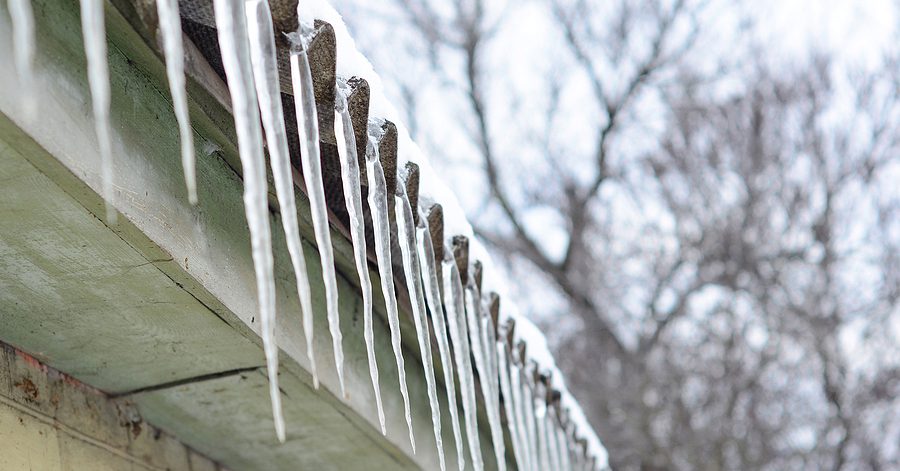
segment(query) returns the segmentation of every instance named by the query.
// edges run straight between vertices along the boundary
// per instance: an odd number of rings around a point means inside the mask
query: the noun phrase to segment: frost
[[[256,95],[253,84],[247,29],[244,13],[244,0],[215,0],[214,7],[219,41],[223,64],[229,85],[244,181],[244,204],[251,237],[252,254],[257,283],[261,323],[261,331],[267,363],[270,395],[277,436],[280,442],[285,442],[285,426],[282,414],[277,372],[277,348],[274,337],[275,325],[275,290],[270,228],[268,217],[267,184]]]
[[[412,307],[419,346],[426,375],[426,383],[432,417],[433,427],[441,470],[445,471],[446,468],[441,430],[440,408],[436,388],[429,330],[426,315],[426,310],[418,257],[416,250],[416,234],[411,206],[403,185],[398,185],[395,197],[395,213],[397,217],[398,234],[404,270]]]
[[[315,237],[320,257],[326,296],[327,314],[333,346],[336,367],[342,396],[347,397],[344,380],[343,363],[342,336],[339,323],[338,294],[325,197],[322,177],[319,144],[318,140],[319,132],[312,78],[305,44],[302,38],[291,51],[290,59],[292,86],[295,99],[296,115],[299,139],[304,147],[301,157],[302,171],[310,203]],[[308,346],[312,346],[312,317],[304,320]]]
[[[356,267],[361,287],[364,311],[364,335],[368,359],[369,370],[376,401],[377,413],[382,434],[386,434],[385,420],[380,389],[378,368],[374,347],[372,289],[368,268],[361,191],[360,172],[358,163],[357,146],[344,90],[339,86],[336,93],[335,132],[342,172],[343,192],[349,217],[351,237]]]
[[[113,203],[114,198],[110,119],[110,105],[111,97],[107,56],[107,50],[103,4],[103,0],[80,0],[82,30],[87,62],[89,86],[91,93],[93,114],[101,161],[102,195],[105,203],[106,219],[108,224],[116,225],[117,217]]]
[[[25,115],[28,120],[32,119],[35,113],[35,95],[33,73],[33,68],[35,52],[35,30],[33,12],[30,0],[8,0],[8,8],[12,22],[15,64],[18,77],[18,84],[22,91],[22,102]]]
[[[483,470],[483,464],[478,432],[476,404],[474,382],[474,376],[470,359],[470,348],[466,324],[464,304],[464,293],[455,260],[450,256],[443,263],[444,285],[444,292],[447,298],[446,303],[449,328],[453,344],[463,401],[463,407],[466,418],[467,439],[474,468],[478,471]]]
[[[440,289],[431,232],[425,224],[424,218],[420,217],[417,231],[419,260],[423,262],[420,266],[425,286],[426,299],[432,316],[432,321],[442,363],[453,432],[456,446],[458,464],[460,471],[465,468],[465,459],[459,422],[453,363],[448,342]]]
[[[477,287],[470,283],[466,290],[467,315],[470,341],[474,358],[479,375],[482,394],[484,399],[495,456],[498,469],[502,471],[506,469],[505,450],[502,427],[497,414],[497,399],[492,378],[493,373],[485,347],[487,343],[486,334],[486,329],[482,328],[481,298]]]
[[[156,0],[166,65],[167,75],[175,114],[179,128],[182,164],[190,204],[195,205],[197,201],[196,178],[196,166],[192,130],[190,126],[187,98],[185,89],[184,56],[182,38],[181,22],[177,0]]]
[[[387,195],[386,183],[382,167],[379,160],[378,145],[381,137],[380,124],[373,120],[369,127],[369,136],[366,159],[367,163],[367,176],[369,185],[368,200],[372,216],[377,262],[384,296],[391,334],[391,341],[397,364],[400,388],[404,403],[405,416],[409,431],[409,437],[413,453],[415,453],[415,439],[413,431],[405,369],[402,353],[401,337],[396,296],[394,290],[390,243],[390,228],[388,216]]]
[[[291,167],[283,111],[280,96],[280,89],[274,40],[274,31],[269,6],[267,0],[251,0],[246,3],[247,26],[249,31],[251,59],[258,101],[268,146],[273,177],[279,204],[284,233],[296,280],[299,300],[304,318],[312,316],[312,307],[311,294],[305,258],[300,238]],[[317,389],[319,384],[312,343],[308,341],[307,350],[314,385]],[[174,0],[158,0],[164,2]]]

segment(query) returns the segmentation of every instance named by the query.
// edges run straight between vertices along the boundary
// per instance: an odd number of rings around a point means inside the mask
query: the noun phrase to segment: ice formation
[[[391,341],[397,365],[401,394],[403,398],[405,415],[409,432],[409,437],[413,453],[415,453],[415,437],[413,431],[405,369],[402,351],[400,327],[396,297],[394,289],[390,243],[390,226],[388,213],[386,181],[380,161],[378,147],[383,134],[381,129],[382,121],[371,120],[368,131],[369,137],[366,156],[368,184],[368,200],[373,222],[373,230],[377,261],[391,334]]]
[[[509,364],[509,359],[506,347],[503,343],[496,343],[496,349],[498,364],[498,369],[500,386],[502,395],[505,414],[507,418],[507,425],[511,439],[515,460],[516,458],[517,469],[522,470],[528,469],[527,463],[524,457],[524,448],[521,442],[520,436],[518,415],[515,410],[518,406],[513,397],[510,377]]]
[[[279,204],[284,233],[295,276],[302,315],[310,318],[312,314],[311,292],[305,258],[300,238],[292,174],[283,109],[281,104],[279,78],[276,55],[273,24],[267,0],[249,0],[246,4],[247,25],[250,39],[250,53],[256,91],[270,158],[270,163]],[[318,375],[311,341],[307,346],[307,353],[315,389],[319,387]]]
[[[538,434],[533,393],[528,383],[527,376],[530,376],[527,368],[521,371],[525,377],[521,384],[523,395],[523,407],[525,423],[525,427],[528,432],[528,438],[531,450],[532,462],[536,469],[546,469],[546,467],[542,467],[542,451],[540,445],[540,438]]]
[[[569,431],[564,430],[543,397],[535,398],[527,373],[514,363],[508,349],[497,349],[496,326],[490,316],[482,316],[479,293],[471,292],[467,319],[465,294],[453,261],[444,261],[444,279],[439,281],[429,229],[422,223],[415,229],[408,219],[402,193],[394,198],[400,220],[401,250],[420,343],[425,357],[430,351],[425,304],[431,312],[444,373],[460,470],[465,464],[455,393],[454,365],[460,382],[471,457],[476,470],[483,468],[475,409],[475,380],[469,353],[474,354],[499,467],[503,466],[501,406],[505,411],[517,462],[522,469],[574,466],[597,457],[605,467],[606,453],[561,379],[548,385],[561,391],[560,406],[567,410],[568,424],[587,439],[588,459],[575,452]],[[313,347],[313,327],[310,291],[299,234],[275,57],[274,33],[267,0],[214,0],[216,22],[234,113],[245,186],[244,196],[258,290],[261,325],[276,432],[282,441],[285,433],[277,384],[277,347],[274,340],[275,310],[273,267],[260,118],[261,111],[288,248],[297,281],[311,372],[318,387]],[[323,273],[328,320],[342,396],[347,397],[344,382],[337,286],[320,162],[318,122],[305,36],[298,34],[289,56],[301,152],[301,161]],[[110,107],[111,96],[102,0],[80,0],[81,15],[96,136],[101,160],[101,180],[107,223],[115,224]],[[343,90],[338,92],[335,121],[354,256],[363,291],[366,346],[382,431],[385,431],[372,329],[372,294],[367,265],[356,144]],[[181,143],[181,157],[190,203],[197,203],[193,137],[188,114],[178,1],[158,0],[157,9],[168,77]],[[387,218],[387,196],[375,142],[367,159],[376,251],[412,447],[415,451],[390,259],[390,223]],[[340,60],[336,63],[339,75],[365,77],[372,88],[370,114],[390,118],[399,124],[398,115],[383,96],[380,82],[365,59],[356,51],[341,19],[325,0],[309,0],[298,13],[304,24],[313,17],[329,21],[335,29]],[[421,166],[423,195],[444,205],[448,233],[473,235],[453,195],[434,173],[404,128],[398,125],[399,161],[414,160]],[[24,90],[26,111],[30,104],[28,91],[34,54],[34,23],[29,0],[8,0],[13,27],[15,64]],[[523,365],[533,361],[541,371],[558,372],[539,332],[513,309],[500,314],[518,319],[517,339],[529,343],[529,357],[517,359]],[[426,380],[433,412],[438,401],[431,359],[426,358]],[[440,286],[444,282],[448,326],[444,325]],[[456,363],[452,361],[446,329],[455,343]],[[488,264],[485,283],[497,285]],[[440,442],[439,416],[434,416],[436,437]],[[475,239],[471,250],[485,252]]]
[[[374,347],[372,288],[368,268],[359,165],[357,151],[357,145],[347,102],[348,91],[345,83],[339,81],[336,93],[335,132],[342,174],[342,186],[350,224],[350,231],[355,263],[360,282],[363,303],[364,323],[364,334],[370,375],[375,394],[377,413],[382,434],[386,434],[385,420],[381,395],[377,362]]]
[[[285,442],[285,426],[282,414],[277,372],[277,346],[275,342],[275,295],[274,268],[268,212],[267,185],[258,105],[253,80],[247,28],[244,10],[244,0],[215,0],[214,4],[219,43],[231,97],[244,183],[244,205],[251,238],[252,255],[257,283],[262,335],[269,379],[269,389],[277,437],[281,442]]]
[[[175,114],[179,129],[182,164],[188,195],[189,202],[193,205],[197,203],[196,175],[196,166],[193,139],[193,134],[190,124],[187,99],[185,88],[184,57],[182,38],[181,21],[177,0],[156,0],[159,19],[159,27],[162,38],[168,80]]]
[[[571,469],[570,455],[564,430],[560,427],[556,427],[555,432],[557,443],[558,450],[559,450],[562,469]]]
[[[427,391],[432,416],[433,430],[435,437],[441,471],[445,471],[446,467],[441,432],[441,425],[440,408],[436,388],[430,337],[427,319],[424,295],[420,273],[420,267],[416,247],[416,233],[412,209],[407,195],[402,184],[398,184],[397,193],[394,198],[399,241],[408,291],[410,296],[417,336],[425,372]]]
[[[535,449],[531,430],[528,426],[528,417],[526,413],[528,406],[524,392],[525,387],[522,383],[522,373],[517,365],[510,364],[510,376],[513,401],[516,407],[514,412],[518,423],[520,440],[523,446],[523,456],[527,464],[527,468],[532,470],[537,469],[537,461],[535,458]]]
[[[546,407],[542,400],[539,399],[535,411],[535,415],[536,427],[538,435],[538,446],[541,462],[542,469],[551,469],[552,463],[551,455],[547,435]]]
[[[14,57],[18,79],[18,83],[22,92],[22,102],[24,113],[27,119],[33,119],[35,111],[35,95],[33,73],[35,50],[35,30],[33,12],[30,0],[8,0],[9,13],[12,21],[14,53]]]
[[[466,289],[466,313],[470,343],[477,370],[479,374],[479,382],[484,400],[496,461],[498,469],[502,471],[506,469],[505,450],[502,427],[499,421],[499,416],[495,414],[496,408],[496,397],[492,378],[493,372],[488,359],[488,353],[485,349],[486,345],[486,335],[482,326],[481,297],[477,287],[471,282]]]
[[[451,355],[446,326],[444,322],[444,313],[436,262],[431,233],[424,221],[424,217],[420,217],[416,232],[417,236],[417,245],[428,308],[431,313],[435,335],[443,368],[452,428],[456,447],[458,466],[461,471],[465,468],[465,458],[458,414],[453,362]]]
[[[370,88],[370,116],[379,116],[390,120],[397,125],[400,167],[408,160],[420,165],[420,197],[439,203],[443,207],[445,232],[449,234],[470,236],[470,248],[485,265],[484,274],[485,291],[492,290],[503,294],[505,282],[491,266],[487,252],[477,239],[471,237],[473,233],[454,192],[431,166],[428,159],[412,139],[402,123],[402,114],[397,111],[385,94],[382,82],[370,63],[357,48],[340,14],[330,5],[328,0],[309,0],[303,2],[304,10],[300,13],[303,21],[322,20],[331,24],[335,31],[338,61],[336,65],[337,73],[343,76],[358,76],[366,79]],[[528,319],[518,314],[515,303],[506,301],[500,319],[515,318],[517,323],[516,341],[523,340],[529,344],[528,359],[536,361],[542,371],[553,371],[555,380],[553,387],[561,392],[561,406],[568,411],[568,421],[586,441],[589,455],[596,457],[600,468],[606,468],[607,454],[574,397],[568,392],[541,333]]]
[[[478,471],[483,469],[483,464],[478,431],[474,377],[470,356],[470,348],[466,323],[464,303],[464,293],[455,259],[451,258],[443,260],[443,265],[445,304],[447,311],[448,324],[456,360],[456,366],[460,382],[460,388],[462,393],[463,409],[465,415],[467,436],[473,467]]]
[[[87,62],[89,87],[91,92],[92,107],[95,129],[101,160],[102,196],[105,204],[106,222],[111,225],[116,225],[117,217],[114,205],[113,171],[110,116],[111,91],[110,90],[103,0],[80,0],[82,31]]]
[[[312,77],[307,54],[307,40],[302,34],[295,41],[290,56],[291,77],[299,138],[303,149],[301,156],[302,171],[310,204],[316,243],[319,251],[326,297],[327,315],[333,346],[336,367],[342,397],[347,397],[344,380],[342,338],[339,320],[338,291],[334,265],[334,259],[321,168],[318,123]],[[304,320],[308,346],[312,346],[312,316]]]

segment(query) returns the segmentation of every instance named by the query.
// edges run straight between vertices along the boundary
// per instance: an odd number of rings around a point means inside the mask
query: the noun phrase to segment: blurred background
[[[544,329],[569,384],[610,453],[610,465],[619,470],[708,469],[900,469],[900,11],[900,2],[881,0],[383,0],[337,0],[359,48],[370,58],[415,138],[461,200],[477,232],[501,263],[520,308]]]

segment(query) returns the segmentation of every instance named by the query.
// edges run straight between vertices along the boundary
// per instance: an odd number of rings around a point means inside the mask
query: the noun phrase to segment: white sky
[[[772,42],[785,46],[783,52],[804,54],[809,46],[834,51],[843,60],[854,62],[858,60],[871,61],[878,57],[877,49],[891,46],[892,29],[898,24],[894,1],[886,0],[757,0],[757,13],[760,21],[766,23],[764,30],[770,30]]]

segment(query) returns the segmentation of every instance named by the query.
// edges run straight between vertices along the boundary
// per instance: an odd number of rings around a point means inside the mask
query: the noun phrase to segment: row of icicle
[[[512,345],[514,322],[496,325],[499,298],[481,296],[479,276],[468,276],[467,254],[457,258],[450,249],[438,267],[426,214],[415,215],[404,185],[399,184],[394,195],[389,195],[378,151],[385,121],[374,118],[368,123],[365,161],[376,256],[412,450],[416,449],[407,388],[391,256],[389,205],[393,199],[402,264],[422,359],[440,466],[445,469],[440,412],[428,319],[429,312],[441,361],[459,470],[464,469],[466,460],[459,419],[455,382],[458,377],[470,459],[475,470],[484,469],[477,423],[475,374],[477,370],[497,469],[506,470],[504,419],[518,470],[594,469],[596,462],[559,405],[559,393],[549,388],[549,377],[538,375],[536,363],[526,360],[524,343]],[[213,0],[221,54],[231,97],[244,183],[244,205],[249,226],[270,395],[277,438],[283,443],[286,438],[278,381],[274,268],[263,141],[265,137],[287,244],[297,283],[310,368],[315,388],[319,383],[313,348],[313,317],[310,287],[300,237],[286,129],[280,93],[273,20],[267,0]],[[314,233],[321,261],[328,318],[341,394],[346,398],[337,287],[320,161],[318,120],[307,51],[313,29],[303,26],[291,38],[290,67],[301,152],[302,173],[310,202]],[[363,299],[365,342],[380,427],[386,433],[373,336],[373,302],[366,247],[357,145],[348,106],[349,86],[340,79],[336,85],[335,130],[355,261]],[[108,224],[115,224],[109,82],[103,0],[80,0],[82,25],[96,133],[101,160],[101,186]],[[177,0],[157,0],[159,26],[174,110],[179,129],[182,160],[189,202],[197,204],[195,153],[185,85],[181,23]],[[14,28],[15,61],[22,86],[26,118],[34,114],[33,69],[35,50],[33,11],[29,0],[7,0]],[[464,238],[454,238],[453,250],[467,250]]]

